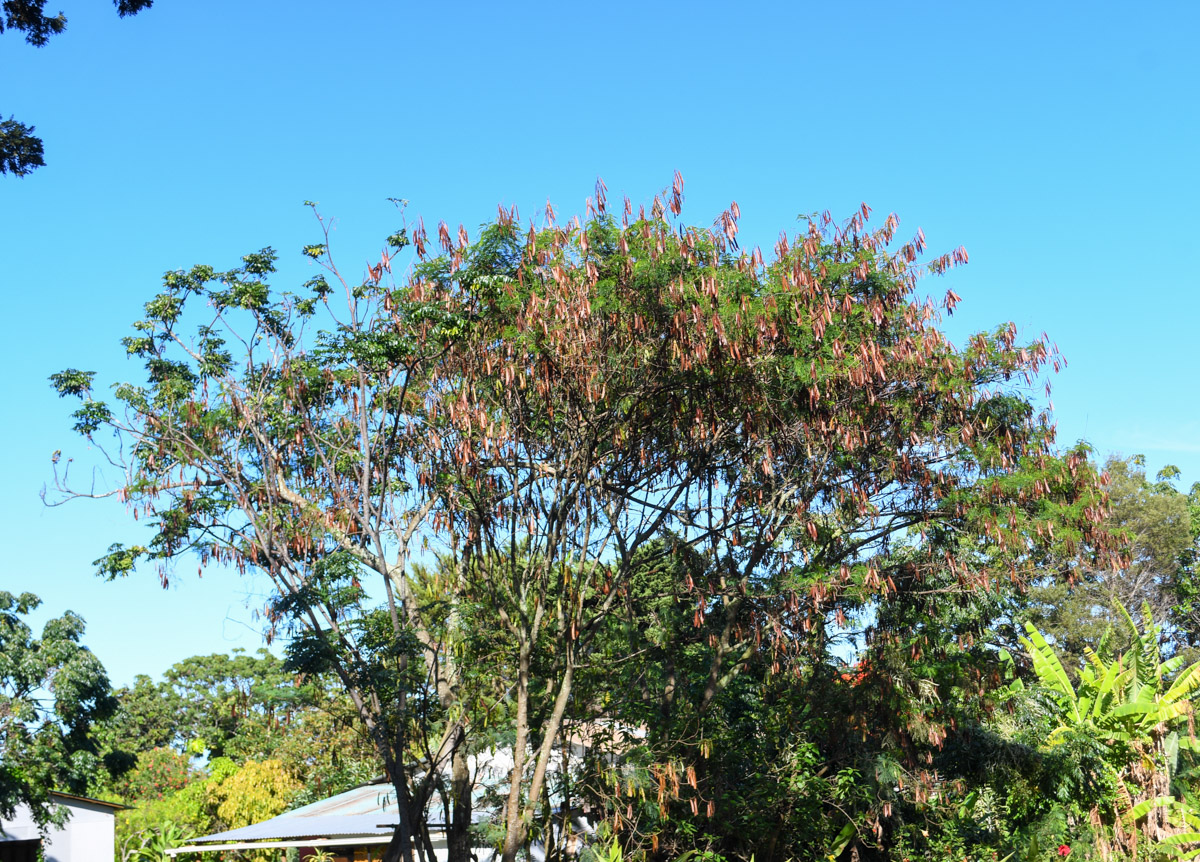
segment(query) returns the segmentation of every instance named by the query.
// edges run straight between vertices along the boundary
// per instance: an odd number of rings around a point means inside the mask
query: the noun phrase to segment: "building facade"
[[[124,806],[89,798],[53,793],[52,800],[69,811],[69,819],[62,827],[53,828],[43,839],[39,834],[31,812],[26,806],[19,806],[11,820],[0,821],[0,862],[36,862],[40,848],[44,862],[111,862],[114,858],[115,834],[115,813]]]

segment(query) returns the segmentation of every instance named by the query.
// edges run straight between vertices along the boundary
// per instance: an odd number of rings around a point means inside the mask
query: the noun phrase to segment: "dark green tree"
[[[174,745],[178,737],[178,724],[182,708],[181,699],[168,687],[155,682],[145,674],[138,674],[131,687],[121,687],[113,692],[119,706],[110,717],[95,726],[96,737],[104,750],[114,756],[123,756],[135,759],[138,753]]]
[[[164,684],[169,698],[180,705],[175,724],[178,741],[184,749],[190,744],[201,745],[213,756],[229,756],[236,760],[269,756],[291,720],[300,709],[311,706],[318,695],[314,684],[297,684],[297,675],[284,669],[283,661],[261,647],[254,655],[238,650],[233,653],[191,657],[175,664],[165,673]]]
[[[67,18],[62,12],[50,16],[45,13],[45,0],[3,0],[0,10],[0,33],[9,30],[24,32],[27,44],[42,48],[52,37],[66,30]],[[43,140],[35,135],[35,127],[18,121],[10,117],[6,120],[0,115],[0,174],[24,176],[45,165]],[[132,16],[153,5],[153,0],[113,0],[120,17]]]
[[[116,706],[104,668],[94,654],[82,644],[84,621],[71,611],[46,623],[40,637],[35,637],[24,617],[40,605],[40,599],[31,593],[14,594],[0,590],[0,817],[11,817],[17,805],[28,805],[40,829],[61,821],[62,814],[51,801],[51,791],[83,793],[104,769],[93,734],[94,723],[110,715]]]

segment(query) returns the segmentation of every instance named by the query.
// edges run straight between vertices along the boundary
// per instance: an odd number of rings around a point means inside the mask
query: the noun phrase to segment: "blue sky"
[[[262,585],[224,573],[187,570],[164,592],[151,574],[109,585],[91,576],[91,563],[109,543],[138,535],[119,508],[81,503],[46,510],[38,499],[54,449],[89,460],[45,378],[66,366],[97,369],[108,382],[135,375],[117,343],[167,270],[204,262],[227,268],[246,252],[271,244],[282,252],[293,287],[308,274],[297,250],[318,235],[305,198],[338,220],[334,240],[343,262],[367,261],[398,221],[388,196],[409,198],[411,215],[474,227],[513,202],[527,218],[551,200],[560,214],[577,212],[601,175],[614,196],[647,202],[679,169],[686,181],[685,217],[706,225],[734,199],[743,213],[741,238],[768,249],[799,214],[826,209],[841,217],[867,201],[879,216],[898,212],[903,233],[922,227],[934,252],[965,245],[972,262],[929,289],[952,287],[965,299],[949,326],[955,337],[1012,319],[1027,337],[1047,331],[1071,363],[1053,382],[1061,441],[1087,438],[1100,452],[1145,453],[1152,471],[1174,462],[1186,486],[1200,479],[1200,411],[1194,397],[1200,296],[1194,206],[1200,194],[1200,55],[1195,49],[1200,7],[1193,3],[809,3],[675,4],[236,2],[164,0],[132,20],[97,0],[61,0],[69,30],[38,51],[8,32],[0,37],[1,110],[35,126],[45,139],[47,167],[24,179],[0,178],[0,288],[8,313],[0,449],[8,454],[0,513],[5,550],[0,589],[37,591],[54,614],[69,607],[88,619],[88,641],[120,683],[195,653],[259,647]]]

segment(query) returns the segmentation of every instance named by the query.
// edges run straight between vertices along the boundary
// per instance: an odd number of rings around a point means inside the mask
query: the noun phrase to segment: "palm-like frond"
[[[1186,669],[1175,679],[1164,697],[1167,702],[1173,702],[1185,699],[1190,699],[1200,688],[1200,662],[1197,662]]]
[[[1132,824],[1144,817],[1152,811],[1161,808],[1169,808],[1176,802],[1175,797],[1169,795],[1150,798],[1137,803],[1124,812],[1123,818],[1127,823]]]
[[[1026,623],[1028,638],[1022,637],[1021,640],[1028,650],[1033,666],[1034,671],[1042,685],[1061,696],[1062,705],[1070,710],[1073,718],[1077,723],[1080,719],[1077,695],[1060,660],[1052,647],[1032,624]]]

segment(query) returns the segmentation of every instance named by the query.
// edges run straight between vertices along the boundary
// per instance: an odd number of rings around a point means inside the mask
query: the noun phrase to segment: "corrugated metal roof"
[[[280,818],[307,817],[330,815],[390,814],[394,819],[396,810],[396,801],[395,790],[389,783],[370,783],[279,815]]]
[[[287,812],[269,820],[249,826],[197,838],[194,842],[236,842],[277,839],[383,835],[391,834],[396,827],[398,817],[394,787],[382,780],[379,780]],[[480,804],[482,800],[476,798],[471,820],[478,824],[496,815],[493,808]],[[438,813],[428,819],[428,825],[439,832],[443,826],[440,806],[430,804]]]
[[[273,839],[381,835],[391,834],[397,822],[394,788],[387,784],[378,783],[358,787],[334,796],[285,813],[260,823],[195,839],[200,842],[234,842]]]
[[[390,822],[376,814],[358,814],[354,815],[322,815],[303,817],[292,817],[284,815],[253,825],[197,838],[194,842],[239,842],[275,839],[304,838],[321,838],[390,835],[395,830],[395,821]]]

